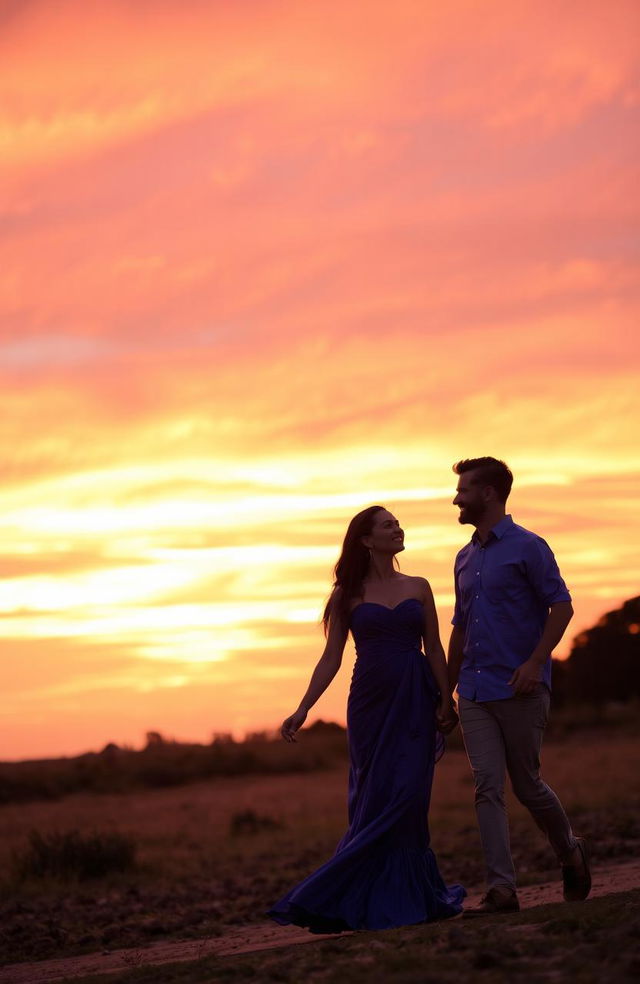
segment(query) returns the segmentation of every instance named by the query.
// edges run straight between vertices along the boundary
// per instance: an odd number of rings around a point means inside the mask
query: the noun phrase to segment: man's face
[[[478,482],[478,476],[476,471],[468,471],[459,476],[459,480],[456,489],[456,495],[453,501],[453,505],[458,506],[460,510],[458,520],[461,524],[471,524],[477,526],[482,519],[487,509],[487,505],[484,495],[484,486]]]

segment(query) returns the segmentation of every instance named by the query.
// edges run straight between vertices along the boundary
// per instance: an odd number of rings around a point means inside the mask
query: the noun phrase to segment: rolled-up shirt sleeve
[[[526,550],[525,561],[527,577],[540,601],[548,607],[561,602],[571,602],[571,595],[561,575],[553,553],[546,541],[539,537],[531,538]]]

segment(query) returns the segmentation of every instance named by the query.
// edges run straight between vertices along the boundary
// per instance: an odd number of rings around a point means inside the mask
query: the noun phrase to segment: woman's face
[[[404,549],[404,533],[397,519],[387,509],[377,511],[374,517],[374,523],[370,534],[362,540],[367,548],[381,553],[396,554]]]

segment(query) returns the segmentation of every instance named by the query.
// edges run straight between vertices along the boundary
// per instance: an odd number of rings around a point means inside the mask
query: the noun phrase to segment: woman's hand
[[[451,733],[458,724],[459,718],[454,703],[450,698],[444,701],[440,701],[436,710],[436,721],[437,729],[444,735]]]
[[[307,711],[303,709],[299,708],[295,712],[284,721],[281,727],[281,734],[284,740],[288,742],[297,742],[295,734],[304,723],[307,716]]]

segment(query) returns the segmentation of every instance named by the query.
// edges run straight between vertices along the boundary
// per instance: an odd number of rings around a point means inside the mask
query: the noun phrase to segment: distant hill
[[[624,703],[640,697],[640,595],[626,601],[621,608],[607,613],[592,627],[575,638],[569,657],[566,661],[554,661],[554,700],[556,704],[572,704],[576,703],[601,704],[614,701]]]

